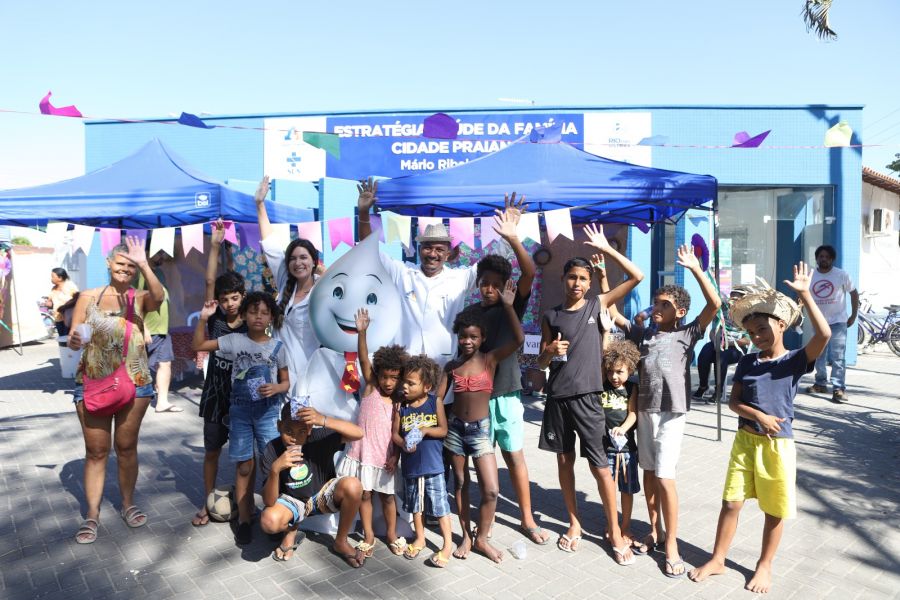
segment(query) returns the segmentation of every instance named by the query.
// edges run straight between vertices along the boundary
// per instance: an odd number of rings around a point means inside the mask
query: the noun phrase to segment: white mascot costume
[[[391,342],[395,336],[401,311],[401,299],[395,285],[382,264],[379,254],[378,235],[370,235],[334,263],[318,280],[310,296],[310,320],[322,347],[312,354],[295,392],[322,414],[356,422],[359,405],[353,391],[365,389],[365,381],[360,381],[357,357],[358,344],[355,317],[359,308],[367,308],[370,319],[367,335],[368,348],[373,351]],[[333,534],[337,531],[337,515],[323,515],[304,519],[301,529]],[[374,507],[376,534],[384,534],[383,512],[378,507]],[[402,515],[398,522],[398,535],[410,535],[409,531],[402,531],[404,520]],[[320,431],[315,429],[312,434],[314,440]],[[374,504],[377,494],[373,494]]]

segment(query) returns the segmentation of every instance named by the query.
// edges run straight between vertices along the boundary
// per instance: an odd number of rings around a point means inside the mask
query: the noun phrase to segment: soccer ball
[[[210,519],[219,522],[227,522],[232,520],[238,516],[238,508],[235,499],[235,493],[234,486],[229,486],[224,488],[216,488],[208,495],[206,505],[207,511]]]

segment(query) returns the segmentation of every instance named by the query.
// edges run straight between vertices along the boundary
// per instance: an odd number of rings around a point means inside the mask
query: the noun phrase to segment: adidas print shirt
[[[543,318],[549,327],[552,339],[556,338],[558,333],[562,333],[562,339],[569,342],[566,362],[553,360],[550,364],[549,389],[548,397],[558,399],[596,393],[603,389],[603,381],[601,365],[601,337],[599,319],[600,304],[597,296],[589,296],[583,306],[576,310],[567,310],[561,305],[545,312]]]

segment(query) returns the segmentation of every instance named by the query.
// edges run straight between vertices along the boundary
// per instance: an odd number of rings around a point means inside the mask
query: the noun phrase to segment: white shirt
[[[289,396],[295,395],[296,387],[305,371],[310,357],[320,345],[309,317],[309,303],[310,293],[298,302],[294,301],[294,293],[286,306],[282,327],[274,332],[274,337],[282,342],[287,350],[290,381]],[[276,284],[279,291],[278,300],[280,304],[281,294],[286,290],[288,274],[284,257],[285,249],[277,236],[270,236],[260,242],[268,264],[275,277]],[[313,275],[315,281],[318,277]]]
[[[810,289],[815,301],[829,324],[840,323],[846,323],[849,317],[847,310],[846,294],[856,289],[848,273],[836,267],[832,267],[830,271],[822,274],[819,270],[814,271],[811,281]]]
[[[450,268],[446,266],[435,276],[427,278],[418,265],[397,260],[382,252],[380,252],[382,263],[400,292],[402,301],[402,322],[396,338],[397,342],[405,347],[410,354],[426,354],[442,367],[455,353],[455,337],[452,332],[453,320],[464,307],[467,296],[476,284],[476,264],[463,268]]]

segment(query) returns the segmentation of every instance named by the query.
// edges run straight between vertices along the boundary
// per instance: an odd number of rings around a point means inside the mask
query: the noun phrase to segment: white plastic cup
[[[80,340],[82,345],[86,345],[90,342],[92,335],[92,328],[90,324],[86,323],[82,323],[76,328],[76,332],[79,334]]]
[[[509,549],[510,554],[517,560],[524,560],[527,555],[527,546],[524,540],[520,539],[513,544]]]

